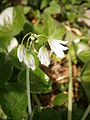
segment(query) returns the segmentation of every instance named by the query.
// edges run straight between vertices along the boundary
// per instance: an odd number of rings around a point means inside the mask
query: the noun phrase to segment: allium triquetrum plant
[[[40,46],[39,52],[38,50],[37,52],[35,48],[34,44],[35,46],[36,41],[39,41],[39,39],[41,36],[44,37],[48,37],[44,35],[37,35],[32,33],[27,33],[22,40],[21,44],[18,46],[17,53],[18,58],[20,62],[24,62],[24,63],[26,66],[26,86],[27,90],[28,106],[28,111],[30,118],[30,120],[32,120],[32,111],[31,104],[30,91],[29,76],[29,69],[32,69],[34,71],[36,69],[36,65],[33,54],[32,55],[32,51],[36,51],[35,52],[37,55],[37,56],[41,63],[42,64],[46,66],[48,66],[50,63],[50,59],[48,53],[48,51],[45,45],[43,43],[41,48]],[[64,46],[67,44],[67,41],[65,41],[54,39],[50,39],[50,40],[48,39],[47,43],[48,43],[51,49],[57,56],[57,57],[64,58],[64,51],[69,49],[67,48],[69,47]],[[24,45],[24,41],[27,36],[29,36],[27,40],[26,45]]]

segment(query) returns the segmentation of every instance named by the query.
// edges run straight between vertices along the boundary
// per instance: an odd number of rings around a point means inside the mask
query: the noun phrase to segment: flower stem
[[[68,94],[68,120],[72,120],[72,88],[73,90],[72,81],[72,65],[70,52],[69,50],[68,62],[69,68],[69,81]]]
[[[86,110],[81,119],[81,120],[85,120],[87,116],[90,112],[90,104],[89,104]]]
[[[23,44],[24,40],[27,36],[31,34],[31,32],[30,32],[26,34],[23,38],[21,43]]]
[[[32,115],[31,102],[30,93],[30,89],[29,76],[29,69],[30,68],[26,67],[26,83],[27,93],[28,105],[28,112],[30,120],[32,120]]]

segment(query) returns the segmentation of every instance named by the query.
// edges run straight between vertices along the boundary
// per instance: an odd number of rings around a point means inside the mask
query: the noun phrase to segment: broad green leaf
[[[84,89],[87,97],[90,103],[90,61],[88,61],[84,66],[81,72],[81,82]]]
[[[33,32],[34,31],[33,24],[27,20],[26,21],[24,25],[24,29],[23,27],[24,31],[24,34],[26,34],[30,32]]]
[[[81,43],[77,44],[77,54],[79,58],[79,54],[84,51],[89,50],[89,48],[88,43],[80,42]],[[88,41],[87,40],[87,42],[88,42]]]
[[[39,43],[40,44],[42,45],[42,44],[47,42],[48,39],[61,39],[59,40],[63,39],[63,37],[65,33],[65,29],[60,23],[55,20],[50,16],[48,15],[43,16],[45,17],[44,22],[43,20],[43,25],[39,24],[38,23],[35,27],[36,32],[39,34],[46,35],[41,37],[40,36]]]
[[[49,4],[47,3],[51,0],[42,0],[41,2],[40,9],[46,8],[45,7]]]
[[[60,5],[56,3],[57,4],[51,5],[51,6],[46,8],[44,11],[45,14],[50,14],[48,15],[54,14],[58,14],[59,12],[59,15],[61,11],[60,6]]]
[[[81,61],[85,63],[89,61],[90,59],[90,50],[82,50],[84,51],[80,52],[78,56]]]
[[[24,13],[25,15],[29,13],[31,9],[31,7],[29,6],[24,6],[23,9],[24,9]]]
[[[8,81],[10,80],[13,70],[12,62],[11,61],[9,56],[4,54],[5,53],[0,53],[0,85],[2,83],[3,84]]]
[[[36,108],[34,112],[33,120],[62,120],[61,114],[54,109],[50,108],[44,108],[42,109]]]
[[[25,92],[21,89],[20,85],[13,83],[15,84],[10,84],[9,86],[9,84],[4,86],[0,86],[0,104],[3,110],[8,117],[12,119],[10,120],[23,120],[21,119],[27,120],[27,115],[26,111],[27,105],[27,97]]]
[[[7,35],[11,36],[9,35],[13,36],[18,35],[16,34],[20,33],[23,28],[23,27],[25,20],[23,11],[22,7],[18,6],[14,7],[10,7],[4,10],[0,15],[0,36],[5,36],[5,35],[9,36]]]
[[[35,72],[34,70],[33,72],[30,68],[30,80],[31,92],[34,93],[46,93],[52,91],[51,82],[51,81],[47,75],[39,68],[36,68]],[[18,81],[22,86],[24,89],[26,85],[26,80],[25,82],[26,77],[25,74],[26,76],[25,70],[23,71],[21,71],[18,76]]]
[[[66,101],[67,103],[68,97],[68,95],[63,93],[59,93],[61,94],[56,95],[53,101],[53,104],[56,105],[63,105]]]
[[[9,45],[12,38],[11,36],[3,36],[1,37],[0,38],[0,48],[3,48],[7,53],[7,46]]]

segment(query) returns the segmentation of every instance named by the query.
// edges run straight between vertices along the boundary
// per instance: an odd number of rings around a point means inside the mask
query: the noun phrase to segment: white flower
[[[24,62],[28,68],[30,68],[34,71],[36,69],[34,57],[33,58],[32,54],[26,52],[24,56]]]
[[[62,46],[67,44],[67,41],[58,40],[54,39],[50,39],[49,41],[48,39],[48,42],[52,51],[58,56],[56,57],[64,58],[64,51],[68,49],[68,47]]]
[[[47,50],[44,46],[40,48],[39,51],[38,57],[42,65],[43,64],[47,66],[51,63],[50,62],[48,52]]]
[[[25,49],[24,45],[21,44],[21,46],[20,44],[17,50],[17,55],[18,57],[20,62],[22,62],[24,58],[24,55]]]

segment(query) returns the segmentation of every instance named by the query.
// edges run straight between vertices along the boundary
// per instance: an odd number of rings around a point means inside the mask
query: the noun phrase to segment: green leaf
[[[53,104],[56,105],[63,105],[68,99],[68,95],[63,93],[59,93],[61,94],[56,95],[53,101]]]
[[[78,56],[81,61],[85,63],[87,63],[90,59],[90,50],[85,50],[81,52],[80,52]]]
[[[48,15],[54,14],[58,14],[59,12],[59,15],[61,11],[60,6],[60,5],[56,3],[57,4],[51,5],[51,6],[46,8],[44,11],[45,14],[50,14]]]
[[[14,36],[21,32],[21,31],[23,28],[23,27],[25,20],[23,11],[22,7],[18,6],[14,7],[10,7],[4,10],[0,15],[0,36],[6,36],[4,35],[10,36]]]
[[[29,6],[25,6],[23,7],[24,13],[25,15],[29,13],[31,9],[31,7]]]
[[[29,77],[30,81],[31,86],[30,84],[31,88],[31,92],[34,93],[47,93],[52,91],[52,87],[51,84],[52,84],[50,79],[49,78],[40,68],[36,68],[35,72],[34,70],[33,72],[30,68],[30,79]],[[25,79],[26,81],[26,75],[25,70],[23,71],[21,71],[18,76],[18,81],[22,86],[24,89],[26,85]]]
[[[62,120],[61,114],[54,109],[50,108],[44,108],[42,109],[36,108],[34,112],[33,120]]]
[[[9,86],[9,84],[4,86],[0,86],[0,104],[3,110],[7,116],[13,120],[20,120],[22,119],[27,120],[27,115],[26,111],[27,105],[27,98],[26,94],[20,87],[20,85],[13,83],[15,84],[10,84]]]
[[[7,53],[7,47],[9,44],[12,38],[11,36],[3,36],[1,37],[0,38],[0,48],[3,48]]]
[[[47,3],[51,0],[42,0],[41,2],[40,9],[46,8],[45,7],[49,4]]]
[[[81,72],[81,82],[84,89],[87,97],[90,103],[90,61],[88,61],[84,66]]]
[[[26,19],[24,26],[23,30],[24,28],[24,34],[26,34],[30,32],[33,32],[34,31],[33,24],[27,20]]]
[[[39,68],[36,68],[35,72],[34,70],[33,72],[30,68],[30,80],[31,92],[34,93],[46,93],[52,91],[51,82],[51,81],[47,75]],[[25,70],[23,71],[21,71],[18,76],[18,82],[23,86],[21,87],[25,88],[26,84],[25,80],[26,78],[25,74],[26,76]]]
[[[3,84],[8,81],[10,80],[13,70],[12,62],[11,61],[9,56],[4,54],[5,53],[0,53],[0,85],[2,83]]]
[[[41,38],[40,36],[39,43],[40,45],[41,43],[41,45],[46,42],[47,42],[48,39],[61,39],[59,40],[63,39],[63,37],[65,33],[65,29],[58,21],[54,20],[51,16],[47,15],[46,14],[44,21],[43,20],[43,25],[39,24],[38,23],[35,27],[36,32],[39,34],[41,34],[47,36],[47,37],[42,36]]]

